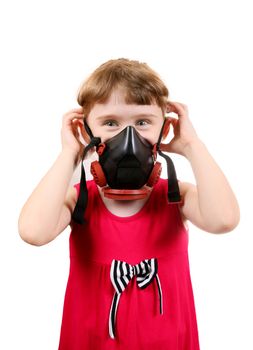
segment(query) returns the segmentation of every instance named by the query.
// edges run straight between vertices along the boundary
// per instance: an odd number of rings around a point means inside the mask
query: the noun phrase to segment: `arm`
[[[188,117],[188,113],[187,106],[174,102],[170,104],[170,110],[179,114],[179,121],[171,117],[174,130],[175,137],[168,145],[164,145],[164,150],[178,153],[186,157],[190,162],[196,181],[196,186],[189,183],[179,183],[181,193],[184,200],[184,205],[180,209],[184,218],[189,220],[194,224],[203,230],[213,233],[223,233],[231,231],[238,225],[240,218],[240,212],[237,200],[225,176],[211,155],[202,141],[198,137]]]
[[[69,184],[74,168],[74,157],[70,154],[66,152],[61,152],[53,165],[46,175],[42,179],[38,185],[34,190],[26,202],[21,211],[18,224],[19,232],[22,239],[28,243],[36,245],[40,245],[45,244],[52,240],[60,233],[57,229],[60,216],[61,216],[63,207],[65,206],[63,215],[67,220],[67,217],[71,218],[70,207],[71,193],[70,189],[67,197],[67,192]]]
[[[190,163],[195,177],[197,186],[187,183],[182,183],[178,185],[182,187],[182,191],[184,194],[184,204],[181,208],[181,212],[185,218],[189,219],[194,224],[205,231],[215,233],[223,233],[231,231],[238,225],[240,218],[240,210],[235,196],[225,176],[213,158],[208,151],[205,145],[199,140],[187,146],[186,152],[186,156]]]
[[[71,178],[80,158],[81,150],[81,144],[77,139],[77,123],[73,124],[72,119],[83,118],[83,114],[72,111],[63,116],[62,139],[63,149],[52,166],[34,190],[24,205],[19,216],[18,226],[19,234],[23,240],[31,244],[38,245],[42,245],[47,243],[54,239],[70,222],[71,218],[71,214],[74,208],[76,199],[76,193],[75,189],[69,186]]]

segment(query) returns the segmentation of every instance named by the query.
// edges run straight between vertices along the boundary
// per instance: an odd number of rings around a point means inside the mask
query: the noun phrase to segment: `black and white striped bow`
[[[115,325],[117,309],[119,301],[121,294],[125,289],[132,278],[136,275],[137,283],[138,287],[142,289],[146,288],[150,284],[155,277],[156,279],[159,294],[160,306],[160,314],[163,314],[162,293],[161,286],[157,271],[158,271],[158,264],[156,258],[142,260],[139,264],[133,265],[117,260],[113,260],[111,264],[110,275],[111,281],[115,289],[115,293],[113,298],[111,307],[110,311],[109,324],[109,333],[111,338],[115,339]]]

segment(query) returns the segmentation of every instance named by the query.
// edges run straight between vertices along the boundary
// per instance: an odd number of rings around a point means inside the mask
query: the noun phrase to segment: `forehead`
[[[160,107],[156,103],[149,105],[127,104],[125,100],[125,94],[123,89],[115,89],[106,101],[102,103],[95,103],[89,114],[89,117],[97,117],[110,114],[113,115],[121,115],[128,116],[126,115],[149,114],[153,114],[158,116],[162,115],[162,111]]]

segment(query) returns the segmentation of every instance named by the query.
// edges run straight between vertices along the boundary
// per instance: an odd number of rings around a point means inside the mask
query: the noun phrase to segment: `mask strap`
[[[78,199],[74,210],[72,216],[73,221],[74,221],[79,224],[84,224],[85,220],[84,219],[84,213],[87,206],[88,198],[88,192],[87,188],[85,171],[83,163],[88,151],[94,147],[101,143],[101,139],[98,137],[94,137],[89,127],[85,121],[84,125],[87,132],[91,139],[90,142],[85,148],[83,153],[81,163],[82,161],[82,169],[81,174],[80,187]]]
[[[177,203],[181,202],[181,198],[179,190],[178,182],[174,165],[170,157],[169,156],[164,154],[160,149],[160,144],[162,139],[163,133],[165,126],[169,121],[165,118],[157,143],[157,150],[158,154],[166,160],[167,166],[168,186],[168,199],[169,203]]]
[[[91,140],[94,138],[94,137],[91,130],[86,121],[84,117],[84,125],[85,129]]]

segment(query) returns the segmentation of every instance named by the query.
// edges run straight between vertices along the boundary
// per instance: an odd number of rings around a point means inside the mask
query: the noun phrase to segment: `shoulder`
[[[210,232],[205,221],[203,219],[200,210],[198,194],[197,186],[191,183],[185,182],[179,183],[179,187],[183,200],[183,204],[180,208],[180,210],[182,217],[186,220],[188,220],[193,224],[202,230]]]
[[[181,199],[182,203],[178,204],[177,207],[181,216],[182,221],[186,229],[188,230],[189,228],[187,221],[192,221],[192,217],[194,212],[196,212],[196,208],[198,204],[197,197],[197,189],[196,185],[189,182],[184,182],[180,180],[178,180],[179,191],[181,196]]]
[[[196,185],[193,184],[188,182],[183,182],[180,180],[178,180],[178,182],[179,190],[183,200],[185,199],[186,195],[190,193],[191,192],[195,192],[196,190]],[[160,178],[156,186],[156,189],[162,191],[167,191],[168,183],[168,179]]]
[[[187,182],[178,181],[179,189],[182,200],[182,204],[178,206],[180,210],[182,215],[186,217],[184,218],[188,218],[185,214],[185,208],[187,208],[192,202],[193,198],[196,198],[197,192],[197,188],[194,184]]]
[[[189,228],[187,222],[188,218],[186,214],[184,208],[185,202],[186,200],[189,204],[189,194],[195,191],[196,187],[196,186],[190,183],[178,180],[179,189],[183,204],[172,205],[172,208],[176,209],[178,211],[182,221],[187,231]],[[168,203],[167,195],[168,189],[168,179],[160,178],[158,182],[154,187],[156,195],[155,199],[159,197],[160,198],[164,198],[160,201],[156,201],[156,206],[164,206],[165,203]]]
[[[196,185],[193,184],[188,182],[183,182],[179,180],[178,181],[178,182],[180,193],[184,200],[185,198],[187,193],[189,193],[193,191],[194,193],[197,190]]]
[[[188,221],[190,218],[188,207],[191,200],[190,198],[195,194],[193,193],[197,193],[197,190],[195,185],[191,183],[187,182],[183,182],[179,180],[178,181],[179,191],[181,196],[182,202],[182,204],[179,204],[178,207],[179,212],[181,216],[182,221],[187,231],[188,229],[189,231]]]
[[[76,192],[75,193],[77,198],[79,196],[80,188],[80,183],[81,182],[77,183],[70,187],[72,188],[72,193]],[[88,180],[87,182],[86,180],[87,191],[91,190],[91,191],[95,189],[96,184],[95,184],[94,180]]]
[[[69,187],[68,191],[67,192],[65,200],[65,204],[68,204],[73,210],[77,201],[80,191],[80,182]],[[93,180],[89,180],[86,182],[88,193],[93,192],[95,184]]]

